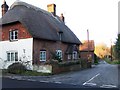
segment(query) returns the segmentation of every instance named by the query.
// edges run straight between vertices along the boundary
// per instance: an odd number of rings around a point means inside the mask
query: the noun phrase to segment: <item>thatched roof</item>
[[[59,32],[62,32],[62,36],[61,41],[64,42],[70,43],[79,44],[81,43],[74,33],[62,22],[58,16],[54,16],[50,13],[37,7],[31,5],[24,2],[18,1],[16,2],[14,2],[10,9],[11,10],[8,10],[6,14],[0,19],[2,20],[1,24],[4,25],[18,21],[23,24],[32,36],[34,38],[45,39],[50,40],[57,41],[61,40],[59,38]]]

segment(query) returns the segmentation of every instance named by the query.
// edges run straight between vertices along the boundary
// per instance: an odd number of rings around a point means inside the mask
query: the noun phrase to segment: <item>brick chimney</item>
[[[62,12],[60,18],[64,23],[65,19],[63,15],[63,13]]]
[[[8,10],[9,6],[7,5],[5,0],[4,1],[2,5],[1,4],[2,12],[2,17]]]
[[[56,15],[56,5],[54,4],[51,4],[47,5],[48,12],[52,13],[55,17]]]

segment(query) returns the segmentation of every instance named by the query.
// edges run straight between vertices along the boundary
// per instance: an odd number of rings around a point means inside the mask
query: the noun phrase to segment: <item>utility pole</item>
[[[112,60],[112,38],[111,40],[111,62]]]
[[[87,28],[87,36],[88,48],[88,60],[89,58],[89,30]]]
[[[92,65],[91,61],[92,62],[91,60],[90,51],[89,38],[89,30],[87,28],[87,35],[88,47],[88,57],[87,55],[88,58],[87,67],[91,68],[92,67],[91,63]]]

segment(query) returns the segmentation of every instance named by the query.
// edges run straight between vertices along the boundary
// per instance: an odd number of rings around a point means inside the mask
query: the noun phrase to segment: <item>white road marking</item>
[[[50,81],[41,81],[39,82],[44,82],[48,83]]]
[[[37,81],[32,79],[31,79],[30,81]]]
[[[101,74],[99,72],[98,74],[94,76],[89,80],[82,84],[85,85],[91,81],[95,78]]]
[[[99,87],[106,88],[117,88],[117,86],[113,85],[103,85]]]
[[[30,79],[26,79],[29,81],[35,81],[37,80]],[[23,80],[25,80],[24,78]]]
[[[87,83],[84,85],[95,86],[96,86],[96,83]]]
[[[61,82],[54,82],[57,83],[61,84]]]

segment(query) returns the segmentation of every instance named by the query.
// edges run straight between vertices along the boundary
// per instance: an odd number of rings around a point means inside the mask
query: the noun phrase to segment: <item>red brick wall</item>
[[[12,23],[7,25],[3,25],[2,28],[2,41],[10,40],[9,39],[9,31],[11,30],[18,29],[18,39],[32,38],[32,37],[22,24],[18,22],[14,23]]]
[[[81,70],[82,69],[80,64],[76,64],[78,65],[65,66],[62,66],[62,67],[55,65],[56,66],[52,66],[52,74],[58,74],[64,72],[74,71]]]
[[[40,50],[44,50],[42,49],[46,50],[47,58],[46,56],[47,60],[51,60],[52,58],[51,52],[54,52],[54,54],[56,50],[62,50],[62,54],[63,60],[67,60],[67,55],[65,53],[68,46],[68,44],[66,43],[64,43],[52,41],[47,40],[49,41],[45,40],[42,40],[34,39],[33,48],[33,60],[35,60],[34,64],[35,63],[39,63],[40,64],[41,63],[39,59],[40,51]]]
[[[88,57],[86,56],[88,56],[88,52],[83,52],[85,51],[81,52],[80,53],[80,57],[83,59],[88,59]],[[92,60],[94,60],[94,52],[89,52],[89,53],[92,57]]]

